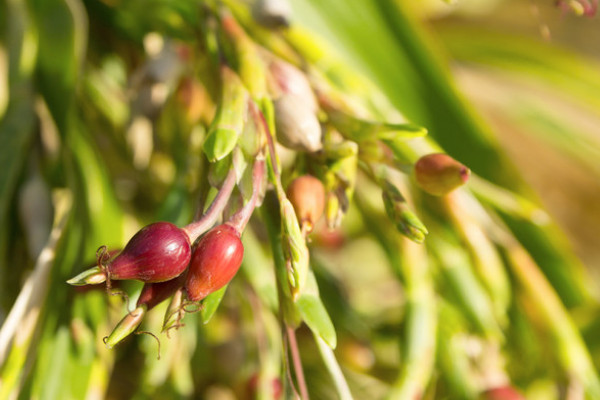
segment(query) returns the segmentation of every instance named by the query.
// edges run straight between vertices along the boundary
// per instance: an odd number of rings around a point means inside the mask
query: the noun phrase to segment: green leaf
[[[72,1],[58,0],[29,0],[39,37],[39,48],[37,62],[38,82],[39,88],[45,99],[60,133],[64,135],[68,120],[69,109],[73,103],[75,88],[85,53],[86,42],[87,18],[83,5],[77,0]]]
[[[319,295],[317,283],[314,274],[311,269],[308,274],[305,289],[296,302],[296,306],[303,320],[314,333],[319,336],[333,349],[337,346],[337,338],[335,328],[323,303]]]
[[[218,308],[220,304],[227,289],[228,285],[225,286],[218,290],[208,295],[202,302],[201,316],[204,324],[208,323],[211,319]]]
[[[203,146],[204,151],[208,159],[212,162],[220,160],[227,156],[234,148],[243,130],[246,114],[247,101],[249,97],[247,92],[239,78],[232,70],[227,67],[221,67],[222,89],[222,96],[217,113],[209,129],[208,134]]]

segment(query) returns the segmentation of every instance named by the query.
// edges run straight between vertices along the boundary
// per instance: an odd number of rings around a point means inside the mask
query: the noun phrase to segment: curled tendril
[[[189,301],[185,301],[187,302],[182,303],[181,308],[182,311],[186,313],[195,313],[203,309],[204,308],[202,304],[197,302]],[[188,307],[192,307],[193,308],[188,308]]]
[[[176,322],[175,324],[169,327],[165,330],[164,331],[168,339],[169,338],[170,340],[170,331],[173,329],[177,330],[185,326],[185,324],[183,323]],[[181,318],[178,318],[178,322],[180,319]]]
[[[110,270],[106,264],[110,258],[110,254],[108,251],[107,246],[103,245],[98,248],[96,252],[97,264],[98,268],[105,274],[106,278],[106,289],[108,294],[111,294],[111,287]]]
[[[152,337],[156,340],[158,349],[157,356],[157,360],[160,360],[161,356],[160,357],[161,349],[161,343],[159,338],[154,334],[148,331],[137,331],[133,333],[137,335],[146,334]]]
[[[109,336],[104,336],[102,340],[105,345],[106,345],[108,340]]]
[[[125,292],[121,290],[114,290],[108,287],[107,288],[107,293],[111,296],[119,296],[126,302],[128,313],[131,316],[136,316],[130,311],[130,299],[126,292]]]

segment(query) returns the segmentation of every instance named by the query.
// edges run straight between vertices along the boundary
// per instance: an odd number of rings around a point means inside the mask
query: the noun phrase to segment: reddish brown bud
[[[483,399],[488,400],[526,400],[517,390],[510,386],[501,386],[486,390],[483,394]]]
[[[168,281],[155,283],[146,283],[143,288],[136,305],[138,307],[142,305],[146,305],[148,311],[171,296],[184,285],[186,274],[181,274],[176,278]]]
[[[194,250],[185,284],[188,299],[192,301],[200,301],[211,293],[223,287],[235,276],[242,262],[244,249],[238,232],[228,224],[223,224],[212,229],[199,240]]]
[[[303,175],[293,180],[287,188],[287,195],[295,210],[296,214],[301,226],[310,232],[323,213],[325,200],[325,192],[324,187],[320,180],[310,175]]]
[[[467,182],[470,175],[470,170],[465,166],[446,154],[440,153],[426,155],[422,157],[416,162],[414,170],[417,183],[423,190],[433,195],[440,196],[447,194]]]
[[[275,400],[281,399],[283,392],[283,386],[281,381],[278,377],[274,377],[270,379],[270,387],[271,395],[267,398]],[[255,372],[248,381],[248,391],[251,399],[257,398],[257,394],[259,387],[259,375]]]
[[[134,279],[146,282],[161,282],[173,279],[181,274],[188,266],[191,256],[191,248],[187,234],[181,229],[169,222],[158,222],[146,226],[133,236],[121,253],[107,263],[106,267],[111,279],[120,280]]]

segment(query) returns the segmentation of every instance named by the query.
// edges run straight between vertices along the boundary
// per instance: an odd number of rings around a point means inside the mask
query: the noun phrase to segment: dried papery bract
[[[287,196],[294,208],[303,232],[309,233],[313,230],[314,225],[320,218],[323,213],[325,204],[325,190],[323,185],[320,180],[310,175],[303,175],[293,180],[288,187],[286,192]]]
[[[442,196],[461,186],[466,183],[470,175],[470,170],[465,166],[448,155],[441,153],[436,153],[422,156],[416,163],[414,169],[414,173],[416,181],[420,188],[430,194],[438,196]]]
[[[244,250],[238,230],[227,224],[222,224],[212,229],[201,238],[195,247],[185,285],[188,300],[197,302],[225,285],[235,276],[242,262]]]
[[[169,280],[178,276],[186,269],[191,257],[191,248],[189,238],[185,231],[168,222],[157,222],[143,228],[131,238],[121,253],[107,262],[103,255],[99,254],[99,266],[88,270],[68,281],[69,284],[76,285],[98,284],[108,280],[126,280],[131,279],[146,282],[160,282]]]

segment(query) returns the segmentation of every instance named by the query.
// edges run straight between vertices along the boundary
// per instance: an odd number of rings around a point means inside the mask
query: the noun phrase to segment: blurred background
[[[407,267],[396,253],[412,253],[383,212],[379,188],[363,177],[341,229],[329,232],[322,223],[312,236],[311,259],[322,301],[338,334],[335,356],[343,374],[341,384],[314,333],[304,324],[297,332],[311,399],[346,398],[345,384],[355,399],[402,398],[402,392],[428,399],[514,399],[520,397],[493,397],[486,391],[508,384],[528,399],[595,399],[599,385],[596,370],[600,365],[600,249],[595,228],[600,224],[600,56],[598,15],[576,15],[588,1],[558,3],[552,0],[424,0],[293,0],[291,21],[323,39],[324,56],[313,63],[324,72],[340,64],[359,75],[353,96],[372,97],[384,116],[390,104],[408,120],[425,128],[442,149],[472,169],[475,178],[498,186],[471,186],[481,206],[531,254],[542,274],[531,283],[514,264],[509,246],[490,238],[511,289],[497,316],[488,280],[476,270],[453,218],[436,202],[411,187],[416,209],[433,236],[449,238],[440,248],[433,244],[426,262]],[[98,245],[120,248],[141,226],[160,219],[182,225],[191,222],[208,183],[202,141],[215,111],[215,81],[202,48],[206,31],[202,2],[158,0],[0,0],[0,398],[70,399],[275,398],[281,386],[289,398],[276,301],[272,256],[261,217],[254,218],[244,238],[246,260],[209,324],[196,314],[186,316],[186,326],[162,341],[159,361],[155,339],[145,335],[134,336],[113,350],[106,349],[101,341],[126,312],[126,302],[99,289],[74,290],[63,282],[93,262]],[[417,321],[410,276],[427,270],[436,323],[427,318]],[[240,17],[253,40],[275,52],[277,42]],[[159,332],[166,303],[151,312],[141,329]],[[468,266],[459,276],[443,265],[450,258]],[[121,287],[135,298],[142,285],[128,281]],[[232,0],[221,2],[235,10],[249,4]]]

